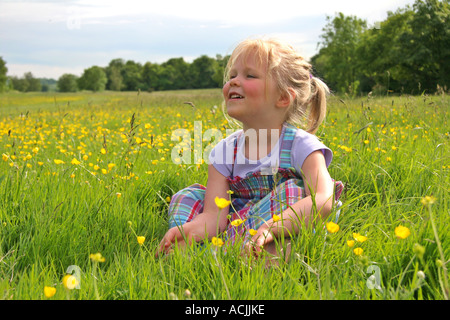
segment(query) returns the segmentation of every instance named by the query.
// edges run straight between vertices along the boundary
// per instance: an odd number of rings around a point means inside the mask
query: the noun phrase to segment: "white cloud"
[[[297,0],[279,0],[275,3],[271,0],[230,0],[218,2],[207,0],[166,0],[162,1],[122,0],[78,0],[76,1],[57,1],[53,2],[43,1],[14,1],[0,2],[0,19],[5,20],[38,21],[42,22],[49,21],[59,21],[78,20],[84,23],[99,23],[104,19],[122,16],[127,17],[126,21],[130,23],[135,22],[132,16],[156,15],[178,17],[185,19],[208,21],[215,21],[222,25],[257,25],[277,22],[298,17],[321,15],[334,15],[337,11],[349,15],[353,15],[370,20],[377,20],[384,19],[388,10],[394,10],[414,1],[408,0],[381,0],[373,1],[349,0],[342,1],[328,0],[301,1]]]
[[[85,68],[81,67],[63,67],[55,66],[40,64],[7,64],[8,72],[8,76],[14,76],[21,77],[27,72],[31,71],[34,77],[39,78],[52,78],[56,80],[63,74],[67,73],[74,74],[80,76]]]
[[[321,30],[325,25],[325,15],[333,16],[338,12],[368,20],[369,24],[386,19],[387,12],[411,4],[415,0],[379,0],[375,2],[356,0],[315,0],[311,1],[297,0],[229,0],[225,1],[201,0],[165,0],[151,1],[129,0],[76,0],[70,1],[34,0],[16,1],[0,0],[0,53],[7,62],[8,73],[20,76],[31,70],[35,76],[57,78],[63,73],[81,74],[84,69],[94,65],[105,66],[114,58],[128,59],[143,63],[147,61],[160,63],[174,57],[182,57],[189,62],[202,55],[229,54],[239,41],[250,36],[263,35],[285,39],[307,58],[315,54]]]

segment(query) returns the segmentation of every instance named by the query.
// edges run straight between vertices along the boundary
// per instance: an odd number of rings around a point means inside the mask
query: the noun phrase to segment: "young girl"
[[[169,208],[169,229],[160,243],[157,254],[169,251],[175,243],[179,246],[216,237],[222,232],[226,231],[224,243],[233,244],[239,239],[243,240],[246,249],[258,255],[263,249],[275,254],[274,239],[298,234],[300,229],[314,224],[318,214],[323,220],[329,216],[343,189],[342,183],[333,181],[327,169],[332,159],[332,152],[314,136],[326,113],[326,96],[329,90],[323,82],[311,74],[311,65],[295,52],[292,47],[279,41],[258,39],[242,41],[233,52],[226,67],[223,94],[227,114],[242,124],[242,129],[222,140],[212,150],[209,161],[207,186],[195,184],[176,193],[172,198]],[[218,210],[217,199],[229,199],[231,193],[231,205]],[[305,130],[299,129],[293,124],[303,126]]]

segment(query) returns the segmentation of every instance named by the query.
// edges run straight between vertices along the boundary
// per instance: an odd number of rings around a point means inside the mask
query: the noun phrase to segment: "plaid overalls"
[[[249,173],[244,177],[227,177],[232,194],[228,225],[226,231],[225,240],[232,245],[238,237],[243,237],[245,243],[251,236],[248,231],[252,229],[256,230],[266,221],[272,218],[274,214],[278,215],[290,206],[306,196],[304,184],[300,174],[291,166],[291,149],[297,128],[287,124],[280,149],[280,161],[278,171],[272,175],[267,175],[260,172]],[[182,225],[190,221],[197,215],[202,213],[206,188],[202,185],[196,183],[178,192],[173,196],[169,205],[169,228]],[[343,189],[343,185],[340,181],[336,181],[334,198],[337,203]],[[233,226],[230,222],[239,219],[245,221],[238,226]],[[236,157],[238,136],[234,142],[234,161]]]

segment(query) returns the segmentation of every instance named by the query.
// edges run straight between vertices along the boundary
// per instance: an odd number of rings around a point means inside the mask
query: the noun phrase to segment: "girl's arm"
[[[206,237],[211,238],[226,228],[227,220],[227,216],[229,211],[228,207],[219,211],[218,207],[215,204],[215,197],[224,198],[228,199],[229,195],[227,193],[229,186],[227,179],[215,169],[213,165],[209,165],[208,170],[208,180],[205,195],[203,212],[190,221],[180,227],[174,227],[169,229],[161,241],[156,256],[158,256],[162,251],[166,252],[176,241],[178,245],[185,246],[185,239],[190,243],[193,241],[201,241]]]
[[[333,193],[334,185],[326,166],[325,159],[321,151],[315,151],[306,158],[302,166],[304,184],[307,196],[292,205],[292,209],[288,207],[281,215],[282,219],[275,222],[271,219],[261,226],[256,234],[252,238],[253,244],[257,248],[263,247],[263,245],[272,241],[274,237],[280,237],[287,236],[298,233],[301,227],[307,227],[314,223],[319,218],[325,218],[330,214],[333,204]],[[321,217],[314,217],[314,212],[318,212]],[[317,211],[314,210],[313,197],[317,209]]]

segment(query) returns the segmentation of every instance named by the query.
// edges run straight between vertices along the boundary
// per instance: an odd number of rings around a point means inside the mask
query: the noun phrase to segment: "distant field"
[[[156,246],[167,229],[167,205],[175,191],[194,183],[206,183],[207,163],[194,161],[194,151],[189,164],[173,164],[174,148],[184,146],[178,139],[172,142],[172,133],[178,129],[187,129],[190,134],[191,150],[206,150],[212,141],[200,141],[197,130],[219,129],[224,135],[233,126],[224,118],[221,106],[221,90],[189,90],[146,93],[88,92],[68,94],[57,93],[0,94],[0,285],[0,299],[174,299],[445,299],[449,293],[447,263],[450,259],[449,160],[449,112],[450,100],[449,96],[330,98],[326,120],[317,133],[320,139],[335,152],[329,171],[334,179],[343,181],[346,186],[338,232],[326,234],[323,229],[305,230],[293,240],[294,260],[269,269],[260,261],[248,261],[240,255],[237,248],[232,248],[225,254],[209,242],[158,260],[154,256]],[[66,272],[73,274],[78,286],[71,290],[65,289],[62,280]],[[101,253],[105,262],[94,262],[89,254]],[[55,288],[56,292],[51,298],[46,297],[45,287]],[[406,227],[411,234],[395,232],[398,226]],[[138,235],[146,238],[141,246],[137,240]]]

